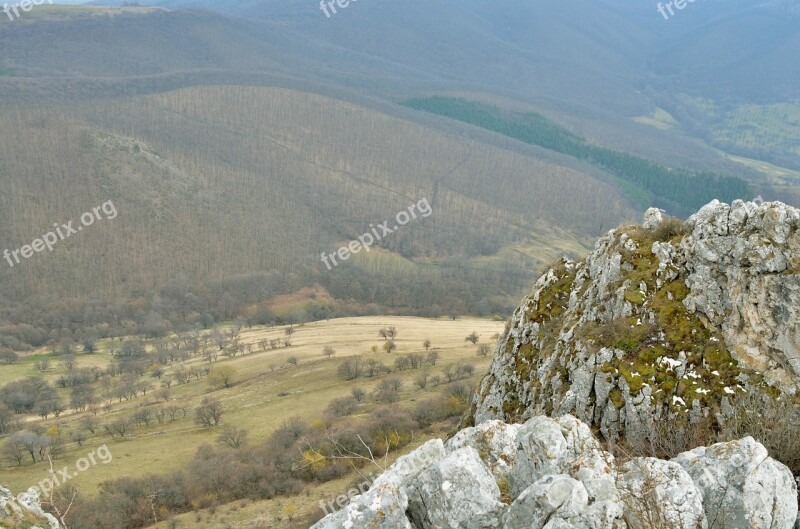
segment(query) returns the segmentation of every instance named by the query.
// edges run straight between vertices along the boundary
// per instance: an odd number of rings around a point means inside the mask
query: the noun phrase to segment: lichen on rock
[[[40,505],[37,491],[33,489],[15,496],[6,488],[0,486],[0,527],[11,529],[60,529],[60,525],[54,516],[43,511]]]
[[[507,331],[500,340],[489,375],[483,380],[473,406],[473,424],[493,419],[518,422],[538,414],[555,415],[570,413],[600,430],[606,439],[641,436],[655,419],[685,412],[696,416],[721,417],[732,401],[746,392],[764,393],[765,398],[796,394],[800,377],[800,304],[800,279],[797,266],[800,261],[800,211],[779,202],[759,204],[736,201],[731,205],[713,201],[683,223],[664,217],[659,210],[648,210],[643,226],[623,226],[601,237],[588,257],[581,261],[562,260],[537,280],[531,293],[514,313]]]

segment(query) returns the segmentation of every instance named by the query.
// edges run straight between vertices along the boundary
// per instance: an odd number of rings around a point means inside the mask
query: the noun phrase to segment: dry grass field
[[[57,418],[41,419],[30,416],[27,421],[47,429],[56,426],[67,443],[65,452],[56,463],[57,468],[70,464],[99,446],[107,444],[113,456],[112,463],[93,466],[72,479],[84,495],[94,495],[103,481],[123,477],[141,477],[150,474],[162,474],[186,466],[203,443],[215,444],[222,427],[202,429],[193,422],[192,410],[206,395],[219,399],[225,408],[223,423],[248,430],[250,444],[261,442],[288,419],[297,416],[309,421],[320,418],[330,400],[348,395],[356,385],[368,392],[387,375],[403,379],[399,406],[412,406],[416,400],[428,398],[440,392],[443,387],[415,388],[413,381],[419,370],[411,370],[352,381],[343,381],[337,375],[337,367],[347,357],[357,355],[378,359],[391,367],[396,357],[411,353],[424,353],[423,341],[428,340],[440,357],[436,365],[425,367],[433,375],[438,375],[449,364],[473,364],[476,369],[469,382],[475,384],[491,360],[491,355],[480,357],[477,353],[479,344],[494,344],[493,336],[503,330],[503,322],[461,317],[455,320],[389,316],[374,316],[323,321],[293,327],[289,346],[263,351],[257,344],[263,339],[287,339],[286,327],[255,327],[241,331],[241,344],[252,345],[252,352],[233,358],[219,357],[215,365],[232,365],[237,371],[231,388],[216,389],[205,378],[171,387],[169,402],[157,403],[153,391],[129,401],[108,400],[96,417],[101,424],[111,423],[116,418],[130,415],[142,406],[178,405],[189,410],[186,419],[135,428],[129,437],[113,439],[100,429],[81,446],[70,440],[73,432],[78,431],[80,418],[88,414],[66,411]],[[212,510],[182,515],[184,527],[234,527],[241,523],[272,517],[265,527],[279,527],[277,518],[287,501],[292,501],[299,511],[291,524],[286,518],[281,523],[292,528],[317,508],[320,499],[329,499],[344,490],[352,477],[307,490],[307,495],[292,499],[283,498],[262,502],[238,502]],[[25,357],[20,364],[0,367],[0,383],[31,375],[41,376],[53,383],[62,372],[59,357],[41,353]],[[0,481],[17,493],[48,477],[48,464],[25,462],[21,467],[8,465],[0,471]],[[98,354],[76,356],[78,367],[104,366],[113,360],[107,342],[101,342]],[[378,334],[379,329],[390,326],[397,328],[396,350],[388,354],[380,348],[384,341]],[[164,377],[179,368],[187,369],[207,362],[200,357],[166,368]],[[42,375],[34,366],[44,358],[50,358],[51,369]],[[367,418],[374,404],[367,398],[356,414]],[[435,433],[421,431],[411,446],[416,446]],[[329,359],[322,354],[325,346],[335,347],[336,355]],[[477,346],[464,338],[474,332],[481,336]],[[59,388],[63,401],[69,402],[69,390]],[[291,356],[297,359],[297,366],[288,362]]]

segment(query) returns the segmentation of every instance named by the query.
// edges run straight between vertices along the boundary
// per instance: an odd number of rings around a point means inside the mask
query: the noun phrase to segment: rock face
[[[656,419],[679,416],[725,421],[739,397],[746,395],[764,399],[795,398],[800,384],[800,231],[800,211],[780,203],[713,202],[683,223],[648,209],[643,225],[610,230],[581,263],[565,260],[542,276],[514,314],[497,348],[489,374],[483,379],[465,427],[445,443],[432,440],[388,469],[365,494],[355,497],[347,507],[323,519],[312,529],[627,529],[799,529],[796,481],[787,466],[769,457],[765,448],[751,437],[683,452],[669,461],[635,457],[619,465],[591,433],[595,427],[606,440],[644,438]]]
[[[800,231],[800,210],[776,202],[759,204],[739,201],[729,205],[713,201],[683,223],[663,218],[657,209],[646,212],[644,226],[619,227],[601,238],[584,262],[563,261],[536,281],[532,294],[516,310],[494,356],[493,364],[474,401],[472,425],[494,419],[518,422],[540,414],[552,416],[569,413],[599,429],[607,439],[638,435],[652,419],[668,414],[688,411],[715,417],[740,394],[749,393],[796,393],[800,376]]]
[[[797,500],[782,492],[788,490],[796,490],[795,480],[785,466],[768,457],[766,449],[750,437],[738,441],[722,443],[706,448],[702,447],[678,455],[672,460],[688,472],[694,482],[698,484],[703,497],[703,504],[707,520],[715,521],[717,527],[792,527],[797,517]]]
[[[38,496],[34,490],[15,496],[7,489],[0,487],[0,527],[12,529],[59,529],[60,525],[55,517],[43,511],[39,503]]]
[[[789,469],[768,457],[765,448],[749,438],[682,453],[671,461],[636,457],[618,466],[611,454],[604,452],[587,425],[568,415],[553,419],[537,416],[522,424],[511,425],[493,420],[463,430],[446,443],[434,439],[398,461],[375,481],[365,494],[355,497],[347,507],[319,521],[312,529],[667,529],[793,529],[797,515],[797,490]]]

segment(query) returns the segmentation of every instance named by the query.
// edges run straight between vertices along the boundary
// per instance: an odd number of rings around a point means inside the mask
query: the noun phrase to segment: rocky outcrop
[[[8,489],[0,487],[0,527],[11,529],[59,529],[60,525],[55,517],[43,511],[39,503],[39,498],[34,488],[15,497]]]
[[[494,356],[493,364],[475,399],[471,425],[495,419],[518,423],[539,414],[552,416],[570,413],[600,430],[606,439],[640,435],[654,419],[678,413],[719,417],[740,394],[760,394],[773,399],[778,393],[795,394],[800,380],[800,278],[797,274],[800,261],[800,210],[776,202],[759,204],[739,201],[729,205],[713,201],[683,223],[663,217],[657,209],[648,210],[643,226],[628,226],[613,230],[599,240],[587,259],[577,262],[564,260],[537,280],[532,294],[516,310]]]
[[[667,529],[799,529],[796,482],[787,466],[769,457],[766,449],[751,437],[686,451],[669,460],[635,457],[618,464],[591,433],[599,429],[605,441],[655,439],[655,424],[677,424],[658,419],[685,417],[691,431],[703,417],[711,429],[757,411],[749,408],[733,415],[744,396],[769,405],[796,401],[800,377],[800,275],[800,211],[780,203],[713,202],[683,223],[648,209],[642,226],[627,226],[608,232],[583,262],[564,260],[537,280],[532,293],[515,312],[498,344],[489,374],[483,379],[464,428],[446,442],[432,440],[388,469],[365,494],[315,525],[314,529],[406,528],[411,529]]]
[[[723,443],[681,454],[671,461],[636,457],[619,466],[594,438],[588,426],[570,415],[553,419],[537,415],[523,424],[511,425],[493,420],[463,430],[446,443],[434,439],[400,460],[379,477],[365,494],[355,497],[348,506],[318,522],[312,529],[626,529],[793,529],[797,515],[797,490],[788,468],[767,456],[764,448],[750,438],[730,443]]]
[[[716,527],[734,528],[743,527],[792,527],[797,519],[797,499],[783,492],[796,489],[795,480],[785,466],[769,457],[766,448],[749,437],[738,441],[720,443],[707,448],[701,447],[678,455],[672,460],[686,470],[694,482],[699,485],[706,517]]]

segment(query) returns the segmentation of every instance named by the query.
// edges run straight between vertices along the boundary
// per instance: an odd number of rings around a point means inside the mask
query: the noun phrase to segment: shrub
[[[244,429],[237,428],[232,426],[227,426],[219,437],[218,440],[219,443],[234,449],[243,447],[247,443],[248,431]]]
[[[652,233],[655,240],[663,242],[669,241],[677,236],[685,235],[688,231],[686,223],[680,219],[673,217],[665,217]]]
[[[340,364],[337,370],[338,376],[344,380],[354,380],[362,376],[363,370],[363,363],[360,356],[356,356],[347,359]]]
[[[362,401],[366,394],[366,392],[361,388],[356,387],[351,390],[351,394],[358,403]]]
[[[233,380],[239,371],[233,365],[215,365],[209,372],[207,380],[208,384],[214,387],[221,387],[228,388],[233,385]]]
[[[351,415],[355,410],[357,408],[358,402],[353,396],[348,396],[346,397],[338,398],[331,401],[324,414],[334,417],[339,418]]]
[[[224,412],[222,404],[217,400],[206,397],[202,401],[200,405],[195,412],[195,423],[202,427],[206,428],[219,425]]]

